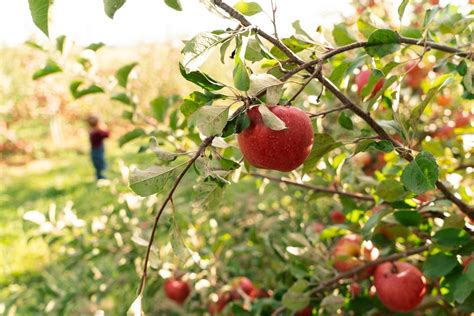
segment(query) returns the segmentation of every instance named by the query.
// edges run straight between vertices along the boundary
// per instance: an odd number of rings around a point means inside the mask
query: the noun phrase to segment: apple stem
[[[395,263],[392,261],[390,261],[390,263],[392,266],[391,272],[395,274],[397,274],[399,272],[397,267]]]

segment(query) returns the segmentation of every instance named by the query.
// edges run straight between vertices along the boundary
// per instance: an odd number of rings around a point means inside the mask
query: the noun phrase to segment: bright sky
[[[198,32],[211,30],[232,25],[227,21],[211,13],[197,0],[181,0],[184,11],[178,12],[166,6],[163,0],[129,0],[117,13],[114,20],[109,19],[103,11],[103,0],[56,0],[50,15],[50,29],[51,39],[63,34],[82,45],[101,41],[111,45],[125,45],[143,42],[161,41],[169,39],[188,37]],[[285,34],[291,30],[291,23],[297,19],[301,20],[303,27],[310,33],[319,25],[330,26],[341,19],[340,12],[353,13],[348,0],[276,0],[278,5],[277,18],[280,33]],[[14,45],[22,43],[33,35],[38,38],[46,39],[35,27],[31,20],[27,0],[0,0],[0,44]],[[254,23],[269,31],[273,30],[266,14],[259,14],[250,18]],[[270,7],[270,0],[259,1],[267,12],[271,12]],[[228,4],[234,4],[236,0],[229,0]]]

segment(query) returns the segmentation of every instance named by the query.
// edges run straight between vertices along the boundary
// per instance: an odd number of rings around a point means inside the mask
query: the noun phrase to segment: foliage
[[[132,140],[141,145],[139,152],[152,151],[157,156],[148,159],[146,168],[131,168],[130,187],[139,196],[119,192],[118,202],[103,211],[102,216],[89,222],[79,221],[69,206],[61,219],[38,212],[24,214],[39,225],[39,233],[32,234],[58,248],[57,273],[77,264],[78,257],[85,264],[72,270],[72,278],[79,281],[88,275],[106,282],[83,282],[84,289],[50,284],[46,274],[39,277],[50,289],[39,289],[60,303],[30,305],[18,304],[25,312],[69,311],[71,300],[77,295],[103,308],[107,305],[107,289],[120,284],[128,295],[114,297],[115,311],[122,313],[133,303],[132,313],[192,313],[203,314],[216,295],[232,289],[232,279],[245,274],[260,288],[270,290],[270,297],[252,300],[246,296],[227,305],[225,313],[267,315],[275,311],[288,314],[309,306],[320,314],[351,313],[389,313],[376,296],[370,295],[371,279],[360,280],[363,290],[355,299],[347,286],[356,272],[339,273],[335,271],[331,250],[336,239],[351,232],[360,234],[378,248],[382,261],[405,260],[420,267],[428,281],[428,290],[421,313],[473,313],[472,251],[473,190],[472,167],[472,53],[472,14],[452,5],[442,7],[422,2],[403,1],[395,14],[383,3],[363,7],[356,5],[358,17],[335,26],[333,30],[305,31],[296,21],[294,35],[279,39],[250,24],[245,16],[260,14],[265,4],[239,1],[233,8],[219,0],[203,1],[211,11],[229,15],[240,22],[240,27],[197,34],[184,45],[179,70],[184,78],[199,87],[180,102],[171,94],[150,98],[145,112],[135,102],[137,94],[128,79],[136,65],[133,61],[116,71],[117,86],[113,92],[95,89],[93,81],[80,90],[81,81],[71,82],[73,98],[87,95],[84,91],[106,93],[125,109],[122,116],[136,127],[120,138],[120,146]],[[265,125],[274,130],[285,130],[284,123],[267,110],[269,102],[296,106],[311,114],[315,133],[313,149],[302,168],[291,172],[282,180],[269,171],[259,174],[242,159],[234,136],[249,125],[246,113],[251,105],[258,105]],[[193,294],[182,308],[161,299],[162,278],[182,272],[194,288]],[[204,66],[218,52],[222,63],[233,65],[228,76],[208,73]],[[353,88],[355,74],[367,69],[372,70],[367,85],[358,95]],[[125,1],[105,1],[106,12],[111,18]],[[131,294],[136,280],[148,267],[148,278],[143,277],[137,300]],[[339,223],[331,222],[328,215],[336,209],[346,217]],[[82,61],[85,72],[80,80],[89,81],[87,61]],[[179,1],[165,1],[173,9],[182,10]],[[157,237],[145,248],[157,222]],[[358,272],[377,263],[366,259]],[[435,96],[448,96],[452,100],[445,105]],[[60,72],[47,70],[41,77],[57,76]],[[164,218],[154,213],[160,208],[166,210]],[[383,77],[384,83],[377,92],[375,86]],[[313,224],[324,224],[324,229],[316,230]],[[136,202],[133,208],[124,196]],[[38,19],[37,11],[32,10],[34,21]],[[150,261],[142,260],[149,250]],[[280,182],[279,186],[269,184],[270,180]],[[233,50],[229,58],[226,53],[230,46]]]

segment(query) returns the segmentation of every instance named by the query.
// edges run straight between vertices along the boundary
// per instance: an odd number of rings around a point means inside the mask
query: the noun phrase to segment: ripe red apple
[[[372,163],[372,159],[371,155],[367,152],[359,152],[350,159],[357,165],[363,167],[367,167]]]
[[[324,230],[324,225],[318,222],[314,222],[312,225],[312,228],[314,232],[319,234],[320,233]]]
[[[405,262],[386,262],[378,266],[374,274],[374,283],[379,300],[388,308],[397,312],[407,312],[413,309],[422,301],[426,291],[426,280],[422,273],[414,266]]]
[[[234,289],[240,288],[245,294],[250,295],[251,292],[255,289],[253,284],[250,279],[249,279],[246,277],[240,277],[236,279],[234,279],[232,284]]]
[[[360,295],[361,291],[361,287],[359,283],[355,282],[353,283],[351,283],[349,287],[349,291],[353,297],[358,296]]]
[[[250,126],[238,135],[238,142],[242,153],[245,159],[252,165],[258,168],[269,169],[287,172],[294,170],[301,165],[310,153],[313,143],[313,129],[309,117],[302,111],[295,107],[281,106],[269,106],[270,111],[283,121],[287,128],[283,130],[277,131],[268,128],[264,123],[261,115],[257,107],[251,108],[248,113],[251,122]]]
[[[405,83],[406,81],[407,85],[415,89],[417,89],[420,87],[421,83],[426,77],[428,73],[427,69],[420,67],[420,64],[416,62],[409,62],[404,68],[405,72],[407,72],[407,74],[405,78]]]
[[[332,251],[332,254],[334,262],[334,268],[340,272],[346,272],[354,269],[359,266],[363,265],[365,261],[371,261],[377,259],[379,252],[371,242],[363,242],[362,236],[355,234],[350,234],[344,236],[337,241]],[[362,279],[367,278],[371,275],[375,268],[374,267],[370,267],[359,273],[358,277]]]
[[[168,298],[174,301],[179,304],[183,304],[187,297],[189,296],[190,292],[190,288],[188,284],[184,281],[178,278],[172,277],[165,280],[164,287],[165,293]]]
[[[311,316],[312,314],[312,312],[313,308],[309,306],[308,306],[303,309],[295,313],[295,316]]]
[[[439,0],[429,0],[430,4],[434,5],[438,5],[439,4]]]
[[[357,86],[357,92],[360,97],[362,92],[362,91],[367,84],[368,84],[371,73],[371,71],[369,70],[362,70],[356,75],[355,82]],[[370,95],[370,97],[372,97],[376,95],[378,91],[382,88],[384,83],[384,79],[380,79],[375,85]]]

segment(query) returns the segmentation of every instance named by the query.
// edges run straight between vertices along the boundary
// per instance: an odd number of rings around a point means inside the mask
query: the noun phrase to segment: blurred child
[[[89,115],[86,120],[89,125],[90,129],[89,133],[89,137],[91,145],[91,156],[94,167],[96,171],[96,176],[97,180],[101,179],[105,179],[103,172],[106,168],[106,164],[104,154],[104,145],[103,143],[104,139],[109,137],[109,132],[104,125],[102,127],[97,116]]]

